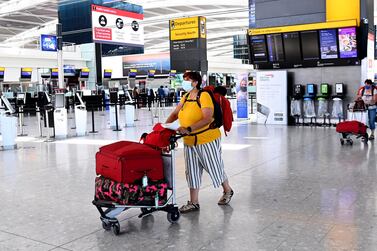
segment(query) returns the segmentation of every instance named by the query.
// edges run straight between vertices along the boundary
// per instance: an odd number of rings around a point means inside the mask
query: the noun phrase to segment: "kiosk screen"
[[[293,32],[291,33],[287,33],[283,34],[284,42],[284,49],[285,53],[286,61],[291,62],[300,62],[301,60],[301,53],[300,44],[299,33],[297,32]]]
[[[301,32],[301,39],[303,58],[305,60],[318,60],[319,58],[319,49],[318,32],[316,31],[303,31],[305,32]]]
[[[279,62],[284,61],[284,54],[283,43],[281,34],[269,34],[271,35],[267,35],[267,44],[269,57],[269,61],[272,62]]]

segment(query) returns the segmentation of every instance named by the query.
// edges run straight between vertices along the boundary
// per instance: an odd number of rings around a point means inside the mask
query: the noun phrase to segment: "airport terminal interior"
[[[56,251],[107,250],[180,250],[321,251],[377,251],[377,152],[375,136],[377,101],[377,54],[376,31],[377,3],[371,0],[306,0],[236,0],[232,1],[112,0],[0,0],[0,250]],[[195,196],[198,187],[194,184],[200,181],[199,197]]]

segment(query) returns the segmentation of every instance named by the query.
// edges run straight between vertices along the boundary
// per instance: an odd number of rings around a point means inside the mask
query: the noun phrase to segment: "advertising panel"
[[[130,69],[137,69],[138,75],[148,75],[150,70],[155,70],[155,75],[164,74],[170,74],[170,55],[167,51],[166,53],[153,54],[149,54],[129,55],[123,57],[123,76],[129,76]]]
[[[338,52],[336,31],[335,29],[331,29],[329,30],[321,30],[319,31],[320,37],[320,43],[321,59],[334,59],[338,58]]]
[[[350,28],[342,28],[338,29],[339,37],[339,44],[340,58],[356,58],[357,56],[357,45],[356,30],[355,26]]]
[[[40,43],[42,52],[43,51],[51,51],[56,52],[57,50],[57,37],[53,35],[46,35],[42,34],[40,38]]]
[[[122,10],[105,7],[104,6],[92,5],[92,17],[93,41],[112,44],[124,44],[138,46],[144,46],[144,29],[141,23],[145,15],[141,14],[135,13]]]
[[[287,71],[261,71],[256,74],[257,80],[257,122],[261,124],[275,124],[286,125],[288,116],[287,115]]]
[[[248,94],[247,90],[248,82],[248,74],[246,73],[244,74],[236,74],[237,82],[236,88],[237,92],[237,118],[242,119],[247,119],[248,117]]]

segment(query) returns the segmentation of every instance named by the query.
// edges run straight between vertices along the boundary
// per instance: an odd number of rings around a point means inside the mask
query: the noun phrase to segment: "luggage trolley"
[[[177,146],[177,140],[184,136],[174,136],[170,138],[170,146],[168,151],[162,152],[163,161],[164,169],[164,175],[166,180],[168,184],[168,191],[170,191],[170,194],[168,193],[167,199],[164,205],[159,205],[158,199],[155,199],[154,205],[121,205],[117,203],[110,201],[106,201],[94,199],[92,203],[98,210],[100,214],[100,219],[102,223],[102,227],[107,231],[112,230],[115,235],[119,235],[120,231],[120,224],[117,218],[121,213],[129,209],[134,208],[138,208],[141,210],[141,214],[137,217],[141,218],[154,212],[158,211],[162,211],[167,212],[167,220],[171,223],[176,223],[180,218],[180,214],[176,200],[176,189],[175,172],[176,174],[175,165],[175,150]]]

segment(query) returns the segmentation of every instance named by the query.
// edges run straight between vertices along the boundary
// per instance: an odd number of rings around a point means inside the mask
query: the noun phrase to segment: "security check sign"
[[[117,9],[105,7],[104,6],[92,5],[92,21],[93,37],[93,41],[96,42],[111,44],[124,44],[138,46],[144,46],[144,28],[141,23],[145,15]]]

